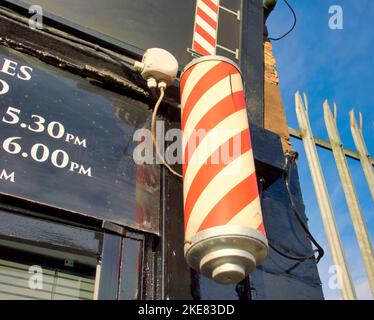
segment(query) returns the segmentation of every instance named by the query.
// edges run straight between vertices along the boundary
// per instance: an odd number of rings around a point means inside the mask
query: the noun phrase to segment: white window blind
[[[60,270],[46,267],[42,267],[43,273],[43,289],[31,289],[29,285],[29,281],[33,274],[29,272],[30,265],[0,259],[0,300],[92,300],[94,289],[94,279],[88,276],[76,275]]]

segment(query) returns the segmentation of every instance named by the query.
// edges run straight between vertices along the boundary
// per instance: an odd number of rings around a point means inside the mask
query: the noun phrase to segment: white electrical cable
[[[165,89],[163,86],[159,86],[160,90],[160,95],[158,100],[156,104],[155,105],[152,115],[152,125],[151,123],[152,129],[152,136],[153,144],[155,148],[156,152],[156,154],[160,159],[161,160],[163,165],[174,175],[183,179],[183,176],[171,168],[169,164],[165,161],[165,159],[161,153],[159,151],[157,143],[156,134],[156,123],[158,110],[164,98],[165,94]]]

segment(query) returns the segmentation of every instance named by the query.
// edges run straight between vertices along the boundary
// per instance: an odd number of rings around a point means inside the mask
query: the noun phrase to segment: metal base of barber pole
[[[239,69],[235,63],[225,57],[215,56],[206,56],[194,60],[186,67],[181,77],[181,95],[183,139],[182,143],[183,157],[183,174],[185,229],[185,257],[188,264],[194,269],[221,284],[234,284],[240,282],[267,257],[268,247],[262,216],[245,100],[242,77]],[[224,160],[222,154],[231,148],[236,152],[228,159]],[[194,134],[201,131],[206,132],[201,139],[195,139]]]
[[[265,259],[268,253],[268,243],[266,238],[256,230],[239,226],[219,226],[197,233],[192,239],[191,243],[185,245],[185,256],[188,264],[193,268],[200,271],[207,277],[221,284],[231,284],[240,282],[250,273]]]

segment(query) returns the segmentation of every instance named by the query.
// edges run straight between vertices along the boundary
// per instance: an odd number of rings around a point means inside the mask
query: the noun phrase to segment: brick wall
[[[264,63],[265,67],[264,86],[264,102],[265,106],[264,117],[264,124],[265,128],[277,134],[281,137],[282,145],[285,152],[291,150],[290,140],[287,122],[283,104],[280,90],[278,85],[279,83],[279,79],[276,67],[276,60],[273,54],[272,44],[266,36],[264,38]]]

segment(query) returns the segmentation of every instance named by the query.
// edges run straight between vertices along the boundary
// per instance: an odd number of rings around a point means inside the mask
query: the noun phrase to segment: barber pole
[[[185,215],[185,256],[189,266],[221,284],[232,284],[241,281],[267,257],[268,247],[263,222],[253,156],[241,74],[237,66],[229,59],[217,56],[207,56],[193,60],[185,69],[181,77],[181,91],[183,146],[183,179]]]
[[[219,10],[219,0],[197,0],[196,9],[194,31],[192,49],[196,52],[202,55],[216,55],[217,39],[218,24]]]

